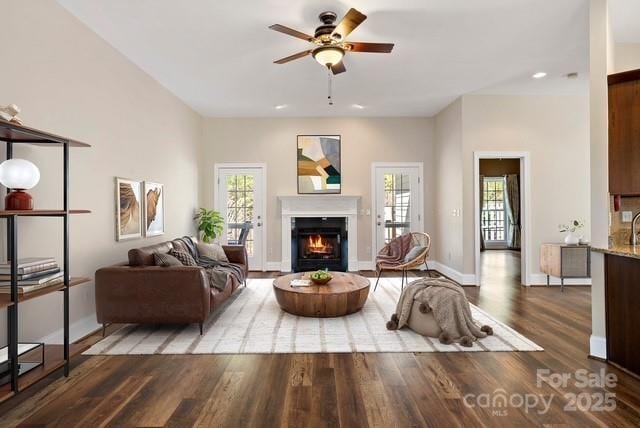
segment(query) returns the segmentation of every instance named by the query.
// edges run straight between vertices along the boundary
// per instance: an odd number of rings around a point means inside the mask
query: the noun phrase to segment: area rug
[[[272,288],[272,279],[249,279],[246,287],[213,315],[205,327],[204,335],[200,336],[198,325],[176,326],[149,326],[127,325],[112,334],[85,351],[83,355],[217,354],[292,353],[411,352],[543,351],[541,347],[472,304],[473,319],[493,327],[494,335],[475,341],[472,347],[466,348],[457,344],[443,345],[436,339],[424,337],[406,328],[398,331],[388,331],[385,326],[395,308],[400,292],[401,278],[382,278],[376,292],[371,289],[367,302],[360,312],[339,318],[310,318],[291,315],[281,310],[277,303]]]

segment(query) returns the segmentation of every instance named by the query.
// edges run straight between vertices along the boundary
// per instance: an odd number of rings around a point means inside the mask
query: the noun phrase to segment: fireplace
[[[347,271],[348,263],[348,240],[346,223],[346,218],[342,217],[293,217],[291,221],[291,239],[292,271],[301,272],[322,269],[327,269],[337,271]]]

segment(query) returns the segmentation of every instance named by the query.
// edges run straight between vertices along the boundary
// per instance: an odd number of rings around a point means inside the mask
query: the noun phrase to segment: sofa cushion
[[[170,250],[169,254],[174,257],[182,263],[182,265],[187,266],[198,266],[196,260],[188,252],[175,250]]]
[[[154,253],[168,253],[173,248],[172,243],[168,241],[145,247],[137,248],[129,250],[128,254],[129,264],[131,266],[151,266],[155,265],[155,260]]]
[[[155,265],[160,266],[166,267],[177,266],[183,266],[182,262],[175,257],[170,254],[166,253],[154,253]]]
[[[197,247],[198,252],[201,257],[206,257],[212,260],[223,262],[229,262],[228,258],[223,249],[220,245],[216,243],[210,244],[198,242]]]

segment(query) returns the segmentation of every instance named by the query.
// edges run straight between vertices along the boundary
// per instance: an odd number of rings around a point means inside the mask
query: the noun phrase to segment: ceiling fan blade
[[[351,8],[336,27],[333,31],[331,35],[335,38],[339,40],[343,40],[368,17],[355,9]]]
[[[392,43],[379,43],[357,42],[351,42],[347,43],[351,46],[350,52],[357,52],[380,53],[390,53],[395,45]]]
[[[340,62],[331,67],[331,70],[334,75],[340,74],[341,73],[346,72],[346,69],[342,60]]]
[[[274,24],[269,27],[270,29],[298,38],[311,42],[313,39],[313,37],[307,34],[301,32],[279,24]]]
[[[282,64],[287,63],[294,60],[302,58],[308,55],[313,51],[311,50],[308,50],[301,52],[282,58],[273,62],[276,64]]]

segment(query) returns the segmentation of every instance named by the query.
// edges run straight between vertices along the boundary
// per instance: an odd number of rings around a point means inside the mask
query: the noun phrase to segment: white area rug
[[[84,355],[189,354],[295,353],[406,352],[470,352],[493,351],[543,351],[541,347],[473,305],[471,309],[475,320],[481,324],[487,324],[493,328],[494,335],[479,340],[469,349],[456,344],[444,345],[436,339],[423,337],[406,328],[398,331],[386,330],[386,323],[394,311],[400,292],[400,278],[382,278],[376,292],[373,292],[373,282],[367,303],[360,312],[343,317],[333,318],[312,318],[293,316],[281,310],[277,303],[272,288],[272,279],[249,279],[247,286],[211,317],[201,337],[198,325],[176,326],[148,326],[128,325],[102,340],[86,351]]]

